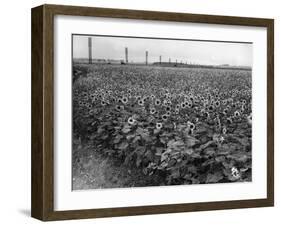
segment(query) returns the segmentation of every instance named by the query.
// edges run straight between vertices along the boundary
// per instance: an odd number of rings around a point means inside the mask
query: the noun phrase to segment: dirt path
[[[77,145],[74,150],[73,155],[73,190],[97,189],[102,188],[111,188],[132,187],[136,187],[160,185],[156,182],[160,180],[155,175],[151,176],[147,176],[142,173],[141,169],[133,168],[133,169],[123,165],[118,161],[114,159],[103,156],[99,153],[95,152],[91,146],[87,146]]]

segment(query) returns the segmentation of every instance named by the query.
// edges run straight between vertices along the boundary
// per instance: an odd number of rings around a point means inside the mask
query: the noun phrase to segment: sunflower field
[[[218,183],[251,181],[252,169],[252,148],[251,71],[239,69],[219,69],[148,66],[137,65],[73,64],[73,138],[92,145],[93,152],[101,153],[105,158],[116,159],[129,168],[134,167],[140,169],[145,177],[152,177],[156,175],[160,180],[156,185],[172,185]]]

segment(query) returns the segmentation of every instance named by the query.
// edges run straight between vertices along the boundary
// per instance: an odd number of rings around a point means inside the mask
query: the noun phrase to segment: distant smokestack
[[[146,60],[146,65],[148,65],[148,51],[145,52]]]
[[[159,59],[160,65],[161,63],[161,56],[160,54]]]
[[[89,64],[92,64],[92,39],[90,36],[88,39],[88,52],[89,60]]]
[[[128,49],[129,48],[125,47],[125,62],[128,63]]]
[[[171,62],[171,58],[169,58],[169,65]]]

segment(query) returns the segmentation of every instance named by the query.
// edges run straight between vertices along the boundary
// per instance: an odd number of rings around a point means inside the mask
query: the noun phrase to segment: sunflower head
[[[155,108],[151,108],[150,110],[150,114],[155,114],[156,113],[156,109]]]
[[[168,117],[168,115],[164,114],[163,116],[162,114],[162,119],[163,121],[167,121]]]
[[[216,101],[215,104],[216,107],[219,107],[220,106],[220,102],[218,101]]]
[[[204,116],[207,118],[209,118],[210,114],[209,116],[209,112],[204,112]]]
[[[195,128],[195,125],[193,123],[189,122],[188,123],[188,127],[192,130],[196,129]]]
[[[106,104],[106,103],[103,99],[101,102],[102,107],[103,106],[107,105]]]
[[[228,113],[228,109],[224,109],[223,112],[224,116],[225,115]]]
[[[128,102],[128,98],[125,96],[122,97],[122,102],[123,104],[127,104]]]
[[[129,117],[128,119],[128,123],[131,125],[133,125],[137,122],[136,121],[133,117]]]
[[[227,123],[230,124],[233,122],[231,117],[227,118]]]
[[[156,122],[156,129],[160,130],[163,126],[162,123],[158,122],[157,124]]]
[[[141,99],[139,100],[138,101],[138,105],[143,106],[144,105],[144,101]]]
[[[117,101],[120,105],[122,102],[122,98],[118,98]]]
[[[239,111],[235,111],[234,114],[235,117],[239,117],[240,116],[240,112]]]
[[[155,101],[155,105],[158,106],[161,104],[161,100],[160,99],[156,99]]]
[[[251,113],[248,117],[247,115],[247,121],[249,125],[252,125],[252,116]]]
[[[122,111],[124,108],[124,106],[120,105],[116,105],[115,108],[117,111]]]

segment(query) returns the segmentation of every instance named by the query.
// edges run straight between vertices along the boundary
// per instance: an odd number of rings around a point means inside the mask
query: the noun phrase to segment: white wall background
[[[281,143],[279,137],[281,133],[281,121],[279,117],[281,106],[279,99],[281,92],[280,66],[281,40],[281,18],[279,1],[272,0],[262,1],[238,0],[233,1],[225,0],[174,0],[170,1],[152,0],[131,1],[127,0],[93,0],[89,1],[83,0],[65,0],[33,1],[29,0],[23,1],[10,0],[1,2],[0,13],[0,31],[0,95],[1,100],[0,121],[0,150],[0,224],[5,226],[12,225],[43,225],[40,221],[30,218],[30,149],[31,145],[30,116],[30,94],[31,90],[30,67],[30,46],[31,41],[30,28],[30,8],[44,3],[93,6],[163,11],[240,16],[255,17],[266,17],[275,19],[275,118],[275,170],[276,176],[275,191],[276,199],[274,208],[266,208],[231,210],[173,214],[130,217],[126,217],[54,222],[48,224],[55,225],[120,225],[124,226],[129,225],[212,225],[220,226],[225,225],[278,225],[281,221],[280,216],[281,206],[280,153]]]

